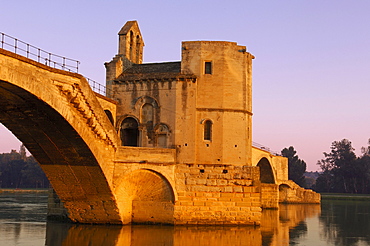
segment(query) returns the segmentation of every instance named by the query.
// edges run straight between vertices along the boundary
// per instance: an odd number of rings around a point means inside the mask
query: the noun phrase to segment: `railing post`
[[[29,58],[29,44],[27,44],[27,58]]]
[[[13,39],[15,40],[14,49],[14,53],[17,54],[17,39]]]
[[[49,65],[50,67],[51,57],[51,53],[49,53]]]
[[[40,62],[41,54],[40,53],[40,49],[36,49],[38,50],[38,60],[36,61]]]

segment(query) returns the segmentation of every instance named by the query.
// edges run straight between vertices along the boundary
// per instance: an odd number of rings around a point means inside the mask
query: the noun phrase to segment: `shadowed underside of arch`
[[[124,223],[152,223],[173,224],[174,198],[174,193],[170,184],[166,178],[160,174],[150,170],[141,169],[132,172],[121,179],[117,184],[115,191],[117,198],[117,202],[121,212],[122,219]]]
[[[96,159],[86,143],[78,133],[61,114],[36,96],[25,90],[13,84],[0,80],[0,122],[8,128],[27,148],[37,160],[45,172],[58,195],[60,197],[68,211],[68,216],[72,221],[84,223],[121,223],[115,202],[113,196],[103,172]]]
[[[260,168],[260,179],[262,183],[274,184],[275,182],[275,180],[272,168],[270,162],[264,157],[258,162],[257,166],[261,167]]]

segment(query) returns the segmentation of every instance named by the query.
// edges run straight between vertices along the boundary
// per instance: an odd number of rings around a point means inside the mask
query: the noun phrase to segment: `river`
[[[122,245],[142,246],[147,245],[160,246],[198,246],[209,245],[216,246],[227,245],[274,246],[295,245],[318,246],[323,245],[342,246],[359,246],[370,245],[370,202],[360,201],[335,201],[323,200],[321,205],[281,205],[279,210],[267,210],[263,212],[262,225],[258,227],[204,226],[159,226],[147,225],[119,226],[97,225],[79,225],[46,221],[47,203],[47,193],[5,193],[0,193],[0,246],[7,246],[17,245],[22,246],[34,246],[43,245],[54,246],[65,245],[69,246]]]

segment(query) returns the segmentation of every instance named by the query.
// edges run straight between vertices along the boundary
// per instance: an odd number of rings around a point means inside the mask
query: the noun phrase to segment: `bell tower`
[[[118,55],[122,55],[128,60],[133,63],[140,64],[142,64],[143,56],[143,50],[144,44],[140,30],[137,21],[128,21],[122,28],[118,34],[119,36],[119,40]]]
[[[126,69],[132,66],[132,64],[142,64],[143,58],[143,53],[144,43],[138,24],[136,20],[132,21],[128,21],[121,29],[118,34],[119,35],[118,46],[118,54],[109,62],[105,63],[106,71],[106,78],[107,86],[109,86],[112,80],[116,79]]]

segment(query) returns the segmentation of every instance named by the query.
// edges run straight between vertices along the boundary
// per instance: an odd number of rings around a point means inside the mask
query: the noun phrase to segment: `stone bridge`
[[[83,76],[74,73],[58,70],[4,50],[0,48],[0,120],[27,148],[38,161],[68,211],[70,217],[73,221],[101,223],[120,223],[121,220],[112,190],[112,186],[114,167],[114,160],[119,141],[114,128],[101,107],[96,96]]]
[[[261,207],[277,207],[278,201],[290,201],[316,203],[320,200],[319,195],[305,201],[297,199],[297,193],[290,190],[302,189],[287,179],[287,164],[285,158],[274,156],[265,151],[256,148],[252,148],[252,166],[237,166],[226,164],[214,164],[202,165],[179,163],[176,160],[178,149],[122,147],[117,131],[113,125],[115,118],[115,102],[93,92],[85,78],[78,74],[55,69],[0,48],[0,122],[8,128],[27,148],[37,160],[49,179],[56,193],[62,202],[71,221],[83,223],[110,223],[114,224],[129,223],[208,224],[259,224],[261,220]]]
[[[268,150],[252,147],[252,165],[260,167],[261,193],[261,204],[262,208],[278,208],[278,203],[311,203],[320,201],[320,195],[316,193],[301,187],[291,180],[288,179],[288,171],[287,158],[271,154]]]

